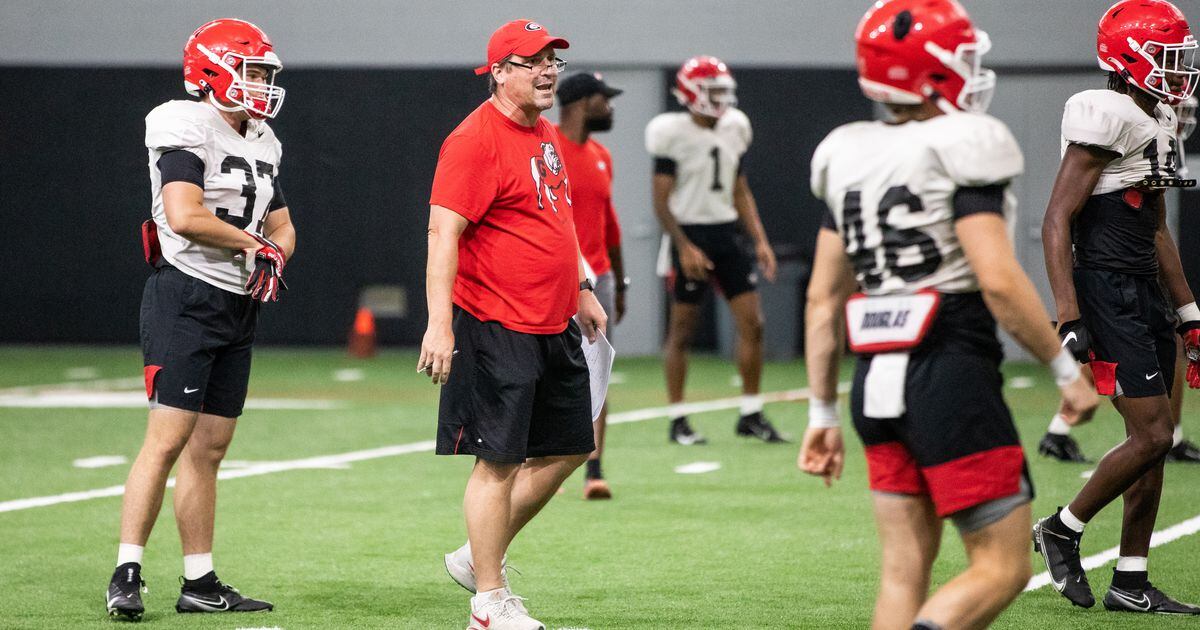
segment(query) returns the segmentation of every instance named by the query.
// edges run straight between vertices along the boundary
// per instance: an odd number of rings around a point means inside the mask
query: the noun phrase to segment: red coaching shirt
[[[556,334],[565,330],[568,320],[576,313],[578,301],[578,257],[572,210],[571,188],[557,145],[557,134],[551,124],[540,117],[534,127],[524,127],[505,116],[486,100],[449,135],[441,147],[429,204],[446,207],[471,221],[460,239],[458,269],[453,290],[453,302],[482,321],[495,321],[514,331],[536,334]]]
[[[618,246],[622,240],[612,199],[612,158],[607,148],[590,138],[583,144],[575,144],[556,127],[563,160],[570,170],[572,199],[578,242],[582,255],[597,275],[601,275],[611,270],[611,261],[608,254],[608,248]]]

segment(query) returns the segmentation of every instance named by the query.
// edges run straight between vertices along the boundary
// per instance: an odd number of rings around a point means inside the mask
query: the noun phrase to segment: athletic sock
[[[929,620],[918,620],[912,625],[911,630],[943,630],[941,626]]]
[[[1127,591],[1143,589],[1148,581],[1148,573],[1146,570],[1134,571],[1135,570],[1126,571],[1114,569],[1112,584],[1113,587]],[[1145,558],[1128,558],[1142,560],[1142,566],[1145,566]],[[1126,558],[1121,558],[1121,560],[1126,560]]]
[[[1173,431],[1173,447],[1178,446],[1183,440],[1183,431],[1181,425],[1176,425]]]
[[[686,419],[687,414],[683,407],[685,403],[680,402],[676,403],[668,403],[668,416],[673,422]]]
[[[1065,420],[1065,418],[1060,414],[1055,414],[1050,423],[1047,430],[1047,433],[1055,435],[1069,435],[1071,427]]]
[[[1126,556],[1119,556],[1115,570],[1121,572],[1140,572],[1145,573],[1148,569],[1148,560],[1146,557]]]
[[[761,412],[763,408],[763,396],[760,394],[745,394],[741,396],[740,405],[740,415],[745,416]]]
[[[1081,534],[1084,530],[1086,523],[1082,521],[1072,514],[1068,507],[1063,507],[1057,515],[1058,521],[1069,530]]]
[[[478,610],[483,605],[489,602],[492,598],[493,594],[498,594],[503,595],[506,589],[502,587],[502,588],[479,592],[471,599],[472,610]]]
[[[116,566],[120,566],[129,563],[135,563],[140,566],[142,562],[144,550],[144,546],[138,545],[121,543],[119,545],[117,562]]]
[[[208,553],[184,555],[183,559],[184,563],[184,578],[191,581],[197,580],[209,573],[214,571],[213,567],[212,552]]]
[[[601,467],[601,463],[599,459],[589,459],[586,463],[586,479],[602,479]]]

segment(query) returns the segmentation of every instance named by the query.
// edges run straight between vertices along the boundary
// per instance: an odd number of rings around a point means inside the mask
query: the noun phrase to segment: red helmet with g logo
[[[673,92],[680,104],[696,114],[713,118],[720,118],[728,109],[737,106],[736,83],[726,64],[717,57],[703,55],[690,58],[681,66],[676,75],[676,83]]]
[[[1097,55],[1099,64],[1102,69],[1118,73],[1128,82],[1165,103],[1175,104],[1187,99],[1194,93],[1200,73],[1195,66],[1197,43],[1182,12],[1172,4],[1164,0],[1123,0],[1109,8],[1098,24]]]
[[[992,47],[986,32],[975,29],[967,13],[956,0],[877,0],[860,21],[855,35],[860,87],[869,99],[882,103],[916,105],[930,99],[941,107],[976,112],[986,111],[995,87],[995,74],[981,66],[982,56]]]
[[[275,76],[282,68],[282,63],[274,52],[270,40],[260,28],[251,23],[238,19],[217,19],[203,25],[192,34],[185,45],[183,53],[185,89],[194,96],[210,94],[214,105],[224,111],[246,110],[255,119],[273,118],[282,106],[286,90],[274,85]],[[252,81],[246,78],[246,67],[255,65],[266,71],[266,81]]]

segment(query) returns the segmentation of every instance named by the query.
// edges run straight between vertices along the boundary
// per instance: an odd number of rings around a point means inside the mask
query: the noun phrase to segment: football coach
[[[588,368],[581,347],[582,334],[594,341],[607,319],[584,272],[574,225],[570,182],[562,162],[554,128],[540,113],[553,105],[558,77],[566,64],[555,54],[570,45],[534,21],[517,19],[498,28],[488,42],[486,63],[474,71],[487,76],[491,96],[461,122],[441,146],[430,198],[427,275],[428,322],[417,367],[441,387],[436,453],[475,456],[475,464],[466,486],[464,504],[468,543],[445,557],[446,568],[457,583],[477,594],[471,601],[471,628],[543,628],[509,589],[505,567],[507,546],[594,449]]]

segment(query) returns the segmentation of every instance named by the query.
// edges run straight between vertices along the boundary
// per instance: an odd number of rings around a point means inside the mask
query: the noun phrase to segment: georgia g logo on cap
[[[535,22],[528,22],[524,27],[525,30],[530,31],[536,31],[543,30],[543,27],[539,24]]]

